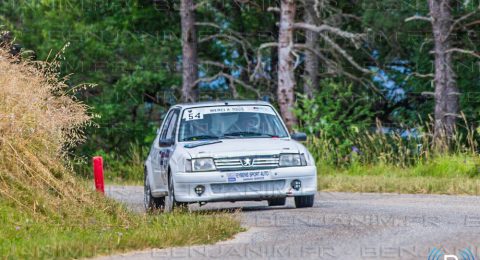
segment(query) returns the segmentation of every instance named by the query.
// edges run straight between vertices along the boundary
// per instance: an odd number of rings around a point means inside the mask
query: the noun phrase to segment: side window
[[[174,139],[176,132],[177,123],[178,119],[179,111],[178,109],[174,110],[173,110],[170,116],[166,122],[166,123],[164,131],[162,131],[161,139]]]
[[[172,116],[169,126],[166,133],[166,139],[174,139],[176,132],[178,118],[179,112],[177,109]]]
[[[165,135],[166,131],[169,125],[171,118],[174,113],[174,110],[170,110],[172,111],[169,111],[167,115],[166,115],[164,119],[161,127],[160,138],[162,140]]]

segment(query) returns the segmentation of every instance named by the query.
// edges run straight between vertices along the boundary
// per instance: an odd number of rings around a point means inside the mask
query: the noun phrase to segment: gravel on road
[[[188,207],[193,211],[213,211],[241,209],[242,223],[248,230],[237,235],[234,239],[211,245],[207,245],[162,249],[154,249],[98,258],[102,259],[264,259],[427,259],[431,251],[438,256],[450,254],[462,259],[462,255],[470,253],[480,258],[480,196],[463,196],[351,193],[332,193],[320,192],[316,194],[314,208],[295,209],[292,197],[287,200],[287,205],[279,207],[268,207],[266,201],[260,202],[210,203],[201,207],[194,203]],[[125,203],[134,210],[143,212],[143,186],[107,186],[107,195]]]

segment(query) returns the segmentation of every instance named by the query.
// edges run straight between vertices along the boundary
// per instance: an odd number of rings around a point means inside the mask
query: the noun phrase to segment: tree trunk
[[[195,82],[198,77],[197,48],[197,41],[195,25],[194,0],[181,0],[181,10],[180,8],[181,16],[182,42],[182,75],[183,79],[182,84],[182,101],[187,102],[191,102],[196,100],[198,95],[195,91]]]
[[[233,13],[232,11],[233,20],[238,22],[238,26],[237,33],[241,35],[246,35],[246,29],[242,15],[242,9],[239,3],[234,3],[233,6]],[[247,84],[249,84],[250,79],[249,77],[249,73],[248,73],[251,68],[251,65],[246,62],[245,64],[245,68],[240,71],[240,75],[239,76],[240,80]],[[230,82],[229,84],[233,100],[239,98],[239,95],[237,90],[235,86],[235,82]],[[247,53],[246,54],[248,58],[255,56],[255,55],[250,48],[247,48]],[[232,71],[228,71],[231,75],[232,75]],[[229,15],[226,12],[225,15]]]
[[[277,48],[276,46],[269,49],[269,53],[271,62],[270,67],[270,77],[272,80],[268,82],[268,88],[269,94],[272,99],[275,99],[277,90],[278,88],[278,84],[274,83],[274,79],[278,79],[278,46]],[[271,29],[273,39],[279,40],[278,39],[278,28],[276,23],[274,22]],[[279,20],[279,13],[275,12],[273,15],[275,20]]]
[[[293,26],[296,9],[295,0],[281,0],[281,10],[279,31],[278,62],[278,79],[277,98],[281,114],[288,129],[291,131],[294,125],[297,124],[297,119],[293,113],[292,109],[293,109],[295,102],[295,95],[294,90],[296,84],[294,74],[294,61],[291,53],[293,46]]]
[[[452,4],[450,0],[429,0],[429,4],[430,14],[432,18],[432,27],[434,39],[435,67],[435,75],[434,79],[435,85],[435,104],[434,115],[435,119],[434,126],[434,141],[436,146],[445,148],[449,140],[454,133],[455,129],[456,118],[458,114],[459,106],[458,89],[456,83],[456,77],[452,62],[452,53],[447,51],[452,47],[451,39],[448,35],[452,25],[453,18],[451,12]]]
[[[305,54],[305,64],[304,83],[303,87],[304,91],[304,94],[311,98],[313,97],[313,91],[317,89],[319,82],[318,78],[319,62],[318,56],[309,50],[318,50],[318,34],[310,30],[305,30],[305,44],[307,47]],[[308,24],[316,25],[315,18],[314,3],[311,1],[306,1],[305,5],[304,16],[304,22]]]

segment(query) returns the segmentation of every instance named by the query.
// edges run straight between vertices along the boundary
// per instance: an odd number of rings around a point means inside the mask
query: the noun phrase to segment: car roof
[[[179,107],[183,109],[195,107],[203,107],[214,106],[235,105],[266,105],[271,106],[270,102],[255,100],[225,100],[221,101],[206,101],[187,103],[182,103],[174,105],[173,107]]]

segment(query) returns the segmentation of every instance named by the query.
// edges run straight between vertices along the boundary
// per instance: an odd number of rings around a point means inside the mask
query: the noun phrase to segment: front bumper
[[[204,202],[227,201],[256,200],[263,200],[273,198],[280,198],[315,194],[317,190],[316,166],[303,166],[301,167],[287,167],[268,170],[268,177],[260,180],[247,180],[232,178],[238,173],[254,172],[256,170],[248,171],[229,171],[174,173],[174,178],[175,199],[180,202]],[[297,191],[290,186],[293,180],[301,180],[301,188]],[[205,191],[200,195],[195,194],[195,188],[199,185],[205,186]]]

